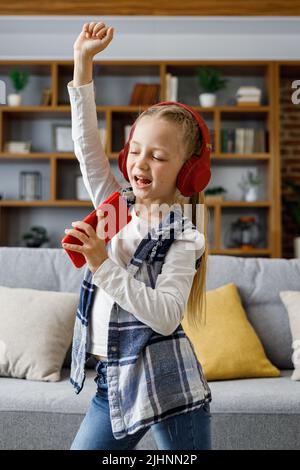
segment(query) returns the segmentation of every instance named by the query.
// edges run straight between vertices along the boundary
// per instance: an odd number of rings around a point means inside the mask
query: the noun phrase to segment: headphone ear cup
[[[193,167],[196,163],[196,156],[194,155],[188,159],[183,165],[177,177],[177,181],[176,184],[181,193],[185,196],[191,196],[195,192],[194,191],[192,187],[192,174],[191,172]]]
[[[176,184],[181,193],[185,196],[192,196],[194,192],[201,192],[207,185],[211,177],[211,174],[209,162],[208,153],[204,153],[200,158],[198,155],[194,155],[187,160],[183,165],[177,177]]]

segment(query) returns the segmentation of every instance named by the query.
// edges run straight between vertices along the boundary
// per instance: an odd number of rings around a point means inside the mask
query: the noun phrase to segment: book
[[[243,96],[245,95],[252,96],[250,95],[259,96],[261,95],[261,89],[255,86],[241,86],[237,91],[236,95],[239,96]]]
[[[243,153],[244,145],[244,133],[245,129],[243,128],[236,128],[235,135],[235,152],[238,153]]]
[[[261,105],[259,101],[238,101],[236,102],[237,106],[253,106],[253,107]]]
[[[173,77],[171,73],[167,73],[166,76],[166,101],[178,101],[178,77],[174,76]]]
[[[133,89],[130,100],[130,105],[151,105],[157,103],[159,100],[160,84],[156,84],[136,83]]]

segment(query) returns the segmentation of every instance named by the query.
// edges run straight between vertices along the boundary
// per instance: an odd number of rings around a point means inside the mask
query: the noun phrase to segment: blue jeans
[[[71,446],[70,450],[126,450],[133,449],[147,432],[150,427],[157,446],[159,450],[206,450],[211,449],[211,420],[210,407],[209,402],[200,408],[168,418],[162,421],[141,429],[132,435],[128,435],[119,440],[115,439],[112,432],[109,409],[107,378],[107,361],[98,361],[95,368],[97,373],[95,380],[97,387],[97,391],[95,395],[92,399],[90,405]]]

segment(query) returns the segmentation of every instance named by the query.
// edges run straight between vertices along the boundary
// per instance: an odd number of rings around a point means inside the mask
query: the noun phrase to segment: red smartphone
[[[118,191],[114,192],[84,219],[83,221],[91,225],[95,231],[98,223],[97,210],[100,209],[104,211],[104,216],[106,219],[105,232],[107,235],[104,241],[107,244],[113,236],[119,232],[123,227],[129,223],[132,217],[129,213],[126,201],[120,194]],[[71,259],[76,268],[81,268],[86,262],[86,260],[82,253],[77,252],[66,249],[65,250]],[[69,234],[62,239],[61,244],[65,243],[81,245],[83,244],[80,240]],[[85,234],[85,231],[76,227],[74,228]]]

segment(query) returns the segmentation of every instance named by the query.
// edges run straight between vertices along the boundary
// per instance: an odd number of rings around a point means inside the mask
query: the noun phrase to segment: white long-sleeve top
[[[108,257],[93,275],[92,282],[98,287],[92,308],[90,322],[90,339],[88,351],[93,354],[106,358],[109,319],[112,306],[115,301],[123,308],[130,312],[139,320],[160,334],[169,335],[176,329],[182,320],[196,270],[195,262],[203,253],[205,246],[204,236],[199,231],[198,238],[186,231],[181,239],[173,241],[166,255],[161,272],[157,278],[155,289],[136,279],[126,271],[126,267],[140,242],[147,234],[149,230],[148,222],[137,216],[134,205],[130,207],[131,221],[117,234],[106,245]],[[119,191],[122,187],[116,179],[110,167],[109,161],[102,146],[98,130],[94,85],[93,81],[85,85],[74,87],[71,80],[67,85],[71,106],[72,128],[72,137],[74,144],[74,152],[79,162],[84,184],[96,209],[113,191]]]

